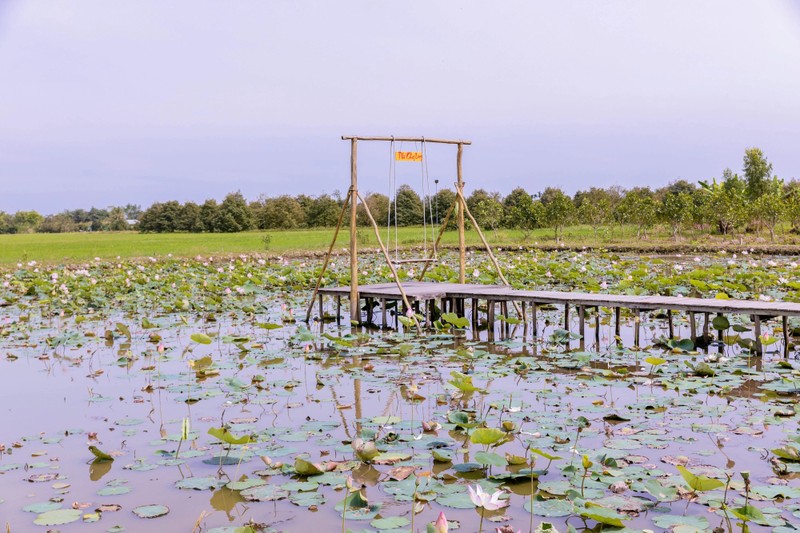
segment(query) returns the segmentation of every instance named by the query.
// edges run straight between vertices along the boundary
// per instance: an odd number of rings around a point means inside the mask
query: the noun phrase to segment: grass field
[[[178,256],[212,255],[260,252],[274,254],[297,253],[327,250],[333,235],[333,228],[286,231],[258,231],[228,234],[206,233],[141,234],[136,232],[116,232],[0,235],[0,265],[33,260],[44,263],[77,262],[99,257],[104,259],[171,255]],[[674,240],[664,231],[655,231],[647,241],[638,240],[634,227],[604,229],[595,238],[593,230],[587,226],[573,226],[565,229],[564,240],[569,247],[594,246],[618,246],[646,249],[656,247],[675,247]],[[515,230],[485,231],[487,239],[494,246],[556,246],[552,230],[540,229],[527,235]],[[696,234],[682,239],[680,246],[684,248],[714,248],[740,245],[739,240],[703,234]],[[423,247],[424,233],[421,227],[398,228],[397,242],[400,247]],[[780,236],[776,245],[749,235],[744,245],[760,245],[784,253],[798,253],[789,248],[796,245],[795,237]],[[372,230],[363,227],[358,229],[359,247],[377,248],[377,241]],[[444,246],[457,246],[457,231],[446,231],[442,241]],[[337,249],[348,248],[349,232],[346,228],[338,236]],[[477,232],[467,231],[467,244],[471,246],[482,245]],[[390,248],[394,248],[395,237],[392,233]],[[385,228],[381,236],[385,242],[387,237]],[[433,240],[429,229],[428,247]]]

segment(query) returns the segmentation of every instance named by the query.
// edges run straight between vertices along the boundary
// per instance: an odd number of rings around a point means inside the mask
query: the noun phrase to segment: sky
[[[464,150],[466,192],[481,188],[506,194],[519,185],[533,193],[555,185],[570,194],[592,186],[662,186],[680,178],[695,182],[719,176],[727,166],[739,172],[746,147],[760,146],[783,179],[800,178],[800,8],[798,0],[662,0],[486,1],[266,0],[135,0],[0,0],[0,211],[37,210],[46,214],[72,209],[173,200],[202,202],[238,190],[247,197],[332,193],[349,189],[349,147],[341,135],[399,135],[472,140]],[[398,163],[395,178],[421,192],[438,178],[440,188],[455,182],[455,148],[427,145],[428,165]],[[390,194],[389,144],[359,143],[359,190]]]

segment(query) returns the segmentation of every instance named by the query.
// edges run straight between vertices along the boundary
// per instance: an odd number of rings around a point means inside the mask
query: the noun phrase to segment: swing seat
[[[438,258],[412,258],[408,259],[401,259],[392,261],[392,263],[396,265],[400,264],[413,263],[433,263],[438,262]]]

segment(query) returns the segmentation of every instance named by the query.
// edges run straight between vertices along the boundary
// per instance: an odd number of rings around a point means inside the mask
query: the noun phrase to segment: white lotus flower
[[[474,505],[490,511],[500,509],[508,505],[508,502],[499,499],[504,492],[501,490],[496,491],[491,495],[483,490],[481,486],[476,484],[474,489],[472,485],[468,485],[468,490],[470,498]]]

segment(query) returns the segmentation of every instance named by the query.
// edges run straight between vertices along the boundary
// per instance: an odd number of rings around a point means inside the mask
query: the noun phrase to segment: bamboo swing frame
[[[399,290],[405,309],[413,309],[394,265],[403,262],[421,262],[425,264],[418,277],[421,281],[434,259],[434,255],[452,215],[455,210],[458,233],[459,261],[459,283],[466,283],[466,258],[465,213],[476,230],[498,274],[504,285],[510,286],[488,242],[467,205],[463,192],[464,185],[462,168],[463,146],[470,145],[472,141],[418,137],[372,136],[341,136],[342,140],[351,141],[351,184],[344,202],[331,243],[325,256],[322,269],[318,277],[307,311],[306,322],[310,321],[312,310],[331,257],[349,205],[350,244],[349,242],[351,280],[350,285],[350,313],[351,321],[360,323],[360,313],[357,229],[357,208],[360,201],[372,226],[382,253],[391,271],[393,279]],[[399,142],[414,142],[457,145],[456,166],[457,180],[455,184],[456,196],[454,203],[448,209],[429,257],[407,261],[392,261],[389,253],[380,235],[380,229],[371,212],[368,205],[358,190],[357,151],[359,141]],[[415,315],[411,314],[418,333],[423,330]],[[522,313],[516,303],[517,313]]]

